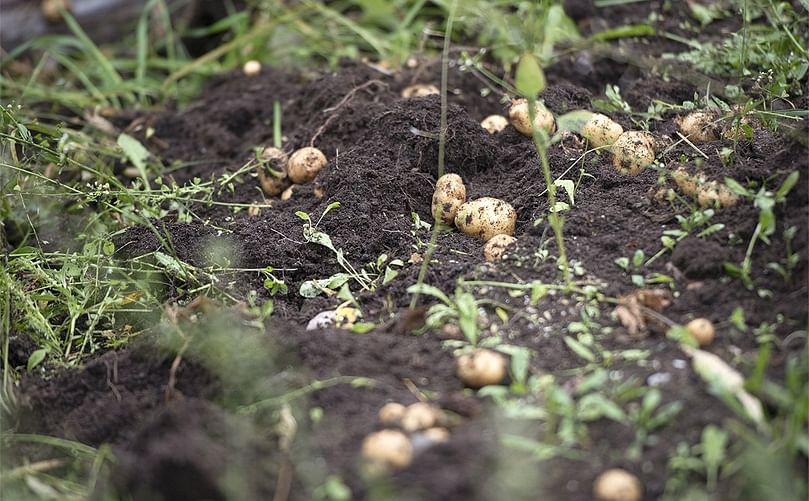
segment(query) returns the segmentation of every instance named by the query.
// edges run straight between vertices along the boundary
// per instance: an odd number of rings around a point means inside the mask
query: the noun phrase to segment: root
[[[387,84],[379,80],[374,79],[354,88],[343,97],[336,105],[323,110],[324,113],[332,113],[321,126],[317,129],[310,142],[310,147],[313,147],[316,140],[327,128],[332,121],[339,116],[339,113],[335,113],[341,108],[350,102],[356,94],[356,93],[373,85],[377,85],[381,87],[387,87]]]

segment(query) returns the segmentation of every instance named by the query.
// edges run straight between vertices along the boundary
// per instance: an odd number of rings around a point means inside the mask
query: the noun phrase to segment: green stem
[[[438,179],[442,176],[444,172],[446,134],[447,126],[447,112],[448,64],[451,34],[453,22],[457,6],[458,0],[453,0],[448,14],[447,25],[445,33],[442,60],[441,91],[441,102],[438,157]],[[437,239],[441,224],[439,221],[435,221],[432,230],[431,239],[421,265],[417,279],[417,286],[423,284],[432,256],[436,247]],[[409,309],[413,309],[418,305],[419,293],[417,292],[413,296],[409,305]]]
[[[565,283],[569,286],[571,283],[571,277],[568,262],[564,245],[564,237],[563,232],[564,218],[554,211],[556,204],[556,186],[553,181],[547,154],[547,143],[546,138],[541,135],[534,123],[536,115],[536,98],[528,98],[529,119],[533,127],[533,140],[539,155],[540,161],[547,190],[549,203],[548,214],[548,220],[554,232],[560,260],[562,266]]]

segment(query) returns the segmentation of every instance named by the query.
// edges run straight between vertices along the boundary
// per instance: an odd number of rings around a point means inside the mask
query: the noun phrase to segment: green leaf
[[[526,53],[521,57],[516,70],[515,84],[518,91],[525,97],[531,99],[535,99],[539,93],[543,91],[546,86],[546,82],[544,73],[534,56],[530,53]]]
[[[702,446],[702,458],[705,463],[709,486],[713,486],[716,480],[720,466],[725,459],[725,455],[728,438],[728,433],[714,425],[710,424],[703,429],[701,444]]]
[[[780,202],[784,200],[787,195],[795,185],[797,183],[799,176],[799,171],[794,171],[787,177],[778,189],[775,196],[776,200]]]
[[[42,362],[46,357],[48,353],[48,350],[44,348],[33,351],[34,352],[29,356],[27,364],[27,370],[30,371]]]
[[[564,339],[565,342],[570,349],[579,356],[589,362],[595,362],[595,357],[591,350],[585,346],[577,340],[567,336]]]
[[[592,421],[605,417],[617,422],[623,422],[626,418],[624,411],[616,404],[600,393],[591,393],[586,395],[579,401],[577,413],[579,418],[585,421]]]
[[[584,126],[592,117],[594,115],[592,112],[585,110],[575,110],[556,117],[557,131],[558,129],[557,135],[565,130],[577,133],[581,133]]]
[[[557,179],[554,183],[555,185],[563,188],[567,194],[570,201],[570,205],[575,205],[574,197],[575,195],[575,185],[572,180],[564,179]]]
[[[149,152],[138,140],[127,134],[123,133],[117,137],[117,143],[129,160],[135,166],[144,182],[147,187],[149,186],[146,171],[146,160],[149,156]]]
[[[393,269],[390,266],[385,269],[383,281],[383,285],[385,285],[394,280],[399,273],[398,271]]]
[[[115,246],[113,242],[107,240],[102,243],[102,251],[104,255],[109,256],[113,254],[115,250]]]
[[[427,284],[421,283],[423,284],[414,284],[408,287],[407,292],[410,294],[423,294],[428,295],[434,297],[438,299],[447,305],[452,307],[452,303],[447,295],[442,291],[436,287]]]
[[[752,195],[749,190],[744,187],[734,179],[729,177],[725,177],[724,182],[728,189],[732,192],[740,196],[745,197],[749,197]]]

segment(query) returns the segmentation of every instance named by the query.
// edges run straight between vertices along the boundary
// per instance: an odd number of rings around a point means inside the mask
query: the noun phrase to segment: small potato
[[[368,465],[371,473],[378,473],[386,471],[391,468],[403,468],[409,465],[412,460],[413,452],[412,444],[409,439],[403,432],[396,430],[381,430],[367,436],[363,441],[361,453],[364,459],[369,463]]]
[[[623,174],[637,174],[654,162],[655,154],[653,137],[648,132],[634,131],[626,131],[619,137],[612,146],[613,160],[613,164],[618,171]]]
[[[700,206],[704,208],[709,207],[714,207],[719,201],[719,182],[712,180],[702,183],[697,190],[697,201]]]
[[[422,430],[436,426],[441,421],[443,416],[441,411],[428,403],[418,402],[407,407],[401,420],[401,425],[404,430],[411,433],[420,430]]]
[[[290,185],[281,193],[280,198],[283,202],[289,200],[293,197],[295,189],[297,188],[297,185]]]
[[[493,262],[501,259],[507,247],[517,241],[515,237],[503,234],[493,236],[489,241],[487,241],[483,248],[483,253],[487,262]]]
[[[422,431],[423,435],[432,443],[443,443],[449,441],[449,432],[446,428],[440,427],[433,427]]]
[[[513,235],[516,224],[517,214],[514,208],[508,203],[500,199],[489,197],[484,197],[462,204],[459,208],[455,220],[455,224],[463,233],[488,241],[497,234]]]
[[[40,6],[42,16],[50,23],[58,23],[62,21],[62,16],[60,10],[62,8],[69,12],[72,9],[71,0],[43,0]]]
[[[720,183],[718,190],[718,199],[721,207],[730,207],[735,205],[739,200],[739,196],[731,191],[724,183]]]
[[[430,95],[439,94],[440,90],[434,85],[430,84],[415,84],[410,86],[409,86],[402,90],[401,95],[403,98],[422,97]]]
[[[706,111],[697,111],[678,118],[676,120],[682,133],[691,141],[700,142],[714,141],[718,139],[714,129],[714,122],[716,118],[716,114]]]
[[[481,348],[459,357],[456,362],[456,373],[461,380],[468,386],[474,388],[478,388],[489,385],[493,385],[501,383],[506,376],[508,363],[505,356],[497,352],[490,350]]]
[[[466,200],[466,188],[462,179],[458,174],[445,174],[438,179],[433,196],[431,209],[434,220],[449,225],[453,224],[454,220],[459,208]]]
[[[481,126],[491,134],[494,134],[501,131],[507,127],[509,122],[507,118],[501,115],[494,114],[487,117],[481,122]]]
[[[403,404],[392,402],[385,405],[379,410],[378,417],[383,424],[390,425],[398,424],[402,419],[405,414],[406,408]]]
[[[531,125],[528,102],[525,98],[514,100],[509,110],[509,118],[513,126],[521,133],[529,137],[533,135],[533,129]],[[535,111],[534,124],[536,128],[545,130],[548,134],[552,134],[556,127],[554,118],[552,114],[540,101],[535,102]]]
[[[289,160],[288,167],[288,172],[290,180],[296,184],[304,184],[312,181],[323,167],[327,164],[326,156],[319,149],[312,147],[304,147],[294,152]]]
[[[258,168],[258,173],[260,185],[265,194],[269,196],[275,196],[283,192],[290,184],[288,177],[288,159],[287,154],[277,148],[271,147],[263,150],[259,157],[261,164]]]
[[[687,331],[694,339],[700,347],[704,347],[712,343],[715,337],[715,329],[713,323],[709,320],[705,318],[697,318],[690,321],[686,326]]]
[[[261,62],[254,60],[250,60],[245,62],[242,68],[243,74],[249,77],[258,75],[261,71]]]
[[[615,468],[607,470],[600,474],[595,480],[593,490],[594,497],[599,501],[639,501],[642,496],[642,486],[640,480],[632,474],[622,469]]]
[[[691,197],[696,198],[699,185],[697,178],[689,174],[683,167],[679,167],[671,173],[671,177],[682,193]]]
[[[582,129],[582,134],[594,147],[601,147],[613,144],[624,132],[622,126],[603,114],[595,113],[586,123]]]

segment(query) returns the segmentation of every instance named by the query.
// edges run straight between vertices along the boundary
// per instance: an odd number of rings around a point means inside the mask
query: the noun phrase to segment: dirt
[[[404,314],[419,265],[406,263],[395,279],[371,292],[350,284],[365,318],[379,326],[365,335],[332,328],[310,332],[303,328],[314,315],[343,302],[335,297],[302,298],[297,292],[302,282],[343,271],[331,249],[304,241],[301,210],[317,221],[331,203],[341,202],[317,224],[358,270],[383,254],[407,262],[414,253],[424,254],[429,231],[415,228],[412,213],[431,223],[430,208],[438,161],[439,96],[401,99],[398,93],[412,82],[438,83],[440,67],[433,62],[392,77],[358,62],[312,79],[266,66],[256,78],[234,72],[213,78],[196,101],[183,110],[170,109],[139,117],[130,128],[165,165],[167,181],[210,180],[245,165],[255,147],[272,144],[273,102],[281,103],[285,151],[314,144],[331,160],[314,184],[299,187],[290,200],[264,199],[254,175],[246,174],[213,196],[218,202],[271,203],[255,215],[218,205],[195,204],[195,222],[155,221],[161,240],[148,228],[134,227],[116,238],[116,255],[124,260],[162,249],[167,236],[178,258],[201,268],[227,256],[230,266],[249,270],[272,266],[289,287],[289,295],[272,297],[276,309],[263,337],[242,315],[206,316],[185,328],[194,333],[185,352],[175,327],[122,350],[100,354],[82,367],[24,380],[18,430],[64,437],[94,446],[111,443],[118,461],[98,490],[125,493],[136,499],[266,499],[284,485],[292,486],[290,499],[309,499],[328,473],[338,473],[358,500],[393,492],[396,499],[485,499],[545,495],[553,499],[590,499],[593,478],[607,467],[623,467],[643,478],[646,499],[657,499],[665,489],[667,461],[679,442],[696,443],[705,425],[722,423],[735,415],[707,391],[681,351],[659,332],[632,337],[603,304],[595,321],[612,332],[597,339],[604,351],[648,350],[645,360],[617,360],[610,370],[612,382],[647,381],[664,372],[663,404],[679,400],[685,409],[669,426],[652,432],[654,439],[637,459],[623,454],[636,435],[632,427],[603,419],[590,423],[583,459],[558,457],[541,463],[500,443],[506,433],[541,439],[541,427],[501,417],[491,400],[478,398],[455,377],[452,352],[442,347],[446,333],[407,334],[423,323]],[[759,215],[750,202],[717,211],[711,221],[725,226],[706,237],[689,236],[642,271],[670,276],[677,292],[665,315],[678,324],[703,315],[718,325],[719,337],[709,350],[749,370],[759,344],[753,334],[734,331],[727,318],[740,306],[750,326],[781,319],[773,329],[781,351],[801,349],[779,343],[804,326],[807,316],[807,236],[809,163],[803,146],[786,136],[758,129],[752,142],[721,140],[700,144],[702,154],[683,142],[662,155],[665,163],[679,161],[719,181],[725,176],[775,187],[795,169],[802,179],[776,211],[777,227],[769,245],[756,243],[752,267],[753,291],[726,276],[724,263],[741,263]],[[492,196],[507,200],[517,209],[517,244],[500,264],[483,262],[480,242],[454,231],[442,233],[425,282],[452,293],[458,279],[509,282],[554,281],[558,274],[555,262],[539,252],[557,253],[550,228],[540,217],[548,210],[544,184],[534,144],[511,128],[490,136],[478,124],[487,114],[506,113],[506,105],[470,72],[451,68],[445,167],[465,179],[469,197]],[[566,213],[565,236],[568,256],[580,269],[576,282],[599,285],[604,294],[617,298],[638,288],[614,260],[642,250],[648,258],[662,249],[662,232],[680,228],[677,217],[689,214],[684,204],[657,201],[659,172],[653,168],[633,177],[616,173],[608,154],[586,154],[583,142],[571,137],[549,149],[551,171],[578,184],[572,211]],[[582,361],[563,341],[570,321],[580,321],[584,304],[553,293],[532,304],[529,292],[513,295],[498,287],[474,287],[477,297],[489,299],[509,313],[509,321],[499,322],[492,307],[484,308],[483,337],[501,336],[506,343],[532,349],[531,373],[553,375],[561,386],[575,385]],[[588,107],[609,82],[619,84],[629,104],[644,111],[653,98],[678,104],[704,89],[595,54],[578,55],[548,68],[550,86],[542,96],[555,114]],[[414,403],[421,398],[434,402],[456,418],[449,441],[421,451],[412,465],[377,483],[362,476],[358,451],[365,435],[381,427],[375,415],[386,402]],[[271,425],[281,408],[245,414],[243,405],[280,396],[311,381],[342,376],[371,378],[373,385],[336,384],[289,401],[298,429],[290,451],[282,450],[283,434]],[[613,9],[603,18],[588,2],[568,2],[569,11],[581,27],[642,21],[657,1]],[[255,290],[262,299],[270,298],[259,272],[223,274],[222,284],[240,299]],[[792,248],[803,250],[788,281],[767,266],[786,259],[783,229],[797,226]],[[650,125],[656,135],[676,139],[675,112],[668,112]],[[178,276],[170,276],[166,300],[183,304],[191,300]],[[732,165],[722,162],[722,148],[734,151]],[[719,493],[735,493],[735,486],[722,482]],[[614,118],[629,128],[629,116],[616,112]],[[179,352],[182,356],[171,387],[169,380]],[[322,409],[322,417],[313,419],[312,408]]]

